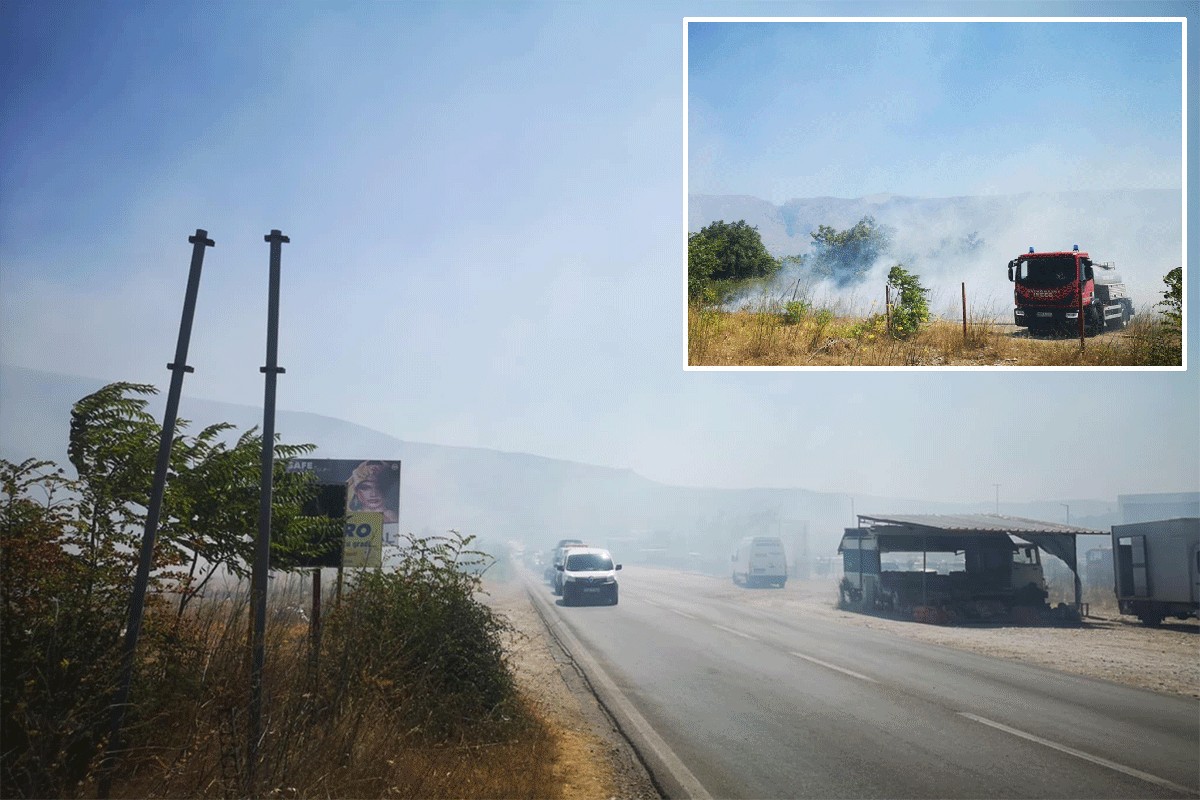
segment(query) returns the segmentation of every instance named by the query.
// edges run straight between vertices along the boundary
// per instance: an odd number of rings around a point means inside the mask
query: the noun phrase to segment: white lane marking
[[[695,619],[695,616],[679,610],[672,608],[667,609],[677,615],[690,619]]]
[[[643,599],[642,602],[648,605],[657,607],[661,607],[661,604],[655,601],[650,600],[646,599]]]
[[[867,676],[801,653],[792,651],[791,655],[824,667],[867,682],[877,683],[876,680]]]
[[[747,639],[758,641],[758,637],[718,624],[712,623],[714,627],[727,632],[741,637]]]
[[[958,712],[959,715],[1016,736],[1051,748],[1087,761],[1166,788],[1189,795],[1196,795],[1200,793],[1193,789],[1179,785],[1165,779],[1108,760],[1043,738],[967,712]]]

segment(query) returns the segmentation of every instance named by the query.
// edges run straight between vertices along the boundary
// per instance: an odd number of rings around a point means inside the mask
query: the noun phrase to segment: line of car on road
[[[615,563],[609,551],[603,548],[588,546],[582,539],[559,539],[543,572],[544,581],[551,586],[553,593],[563,598],[563,605],[569,606],[591,601],[617,605],[619,598],[619,587],[616,574],[623,566]],[[777,537],[747,537],[741,541],[731,558],[733,582],[747,587],[773,585],[782,588],[787,580],[786,557],[782,541]]]
[[[557,544],[543,577],[551,586],[554,594],[562,596],[563,605],[568,606],[589,602],[603,602],[609,605],[618,605],[619,587],[615,573],[622,569],[622,565],[614,562],[610,552],[603,548],[589,546],[579,539],[563,539]]]

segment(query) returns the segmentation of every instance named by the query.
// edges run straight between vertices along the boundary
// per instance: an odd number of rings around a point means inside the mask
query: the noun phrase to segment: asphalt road
[[[538,589],[555,604],[551,611],[574,635],[640,715],[709,795],[724,798],[929,798],[1200,797],[1200,701],[1145,691],[909,640],[824,619],[782,618],[727,598],[703,595],[688,575],[626,568],[621,574],[621,600],[619,606],[563,607],[544,585]]]

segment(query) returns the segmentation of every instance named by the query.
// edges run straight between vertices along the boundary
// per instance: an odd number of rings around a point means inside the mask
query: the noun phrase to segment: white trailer
[[[1183,619],[1200,615],[1200,518],[1193,517],[1113,526],[1112,533],[1115,591],[1121,613],[1137,616],[1146,626],[1157,626],[1167,616]]]

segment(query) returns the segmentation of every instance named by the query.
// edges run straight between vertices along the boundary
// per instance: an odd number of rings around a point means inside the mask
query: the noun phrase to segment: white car
[[[618,602],[618,585],[615,573],[622,568],[622,564],[614,564],[611,554],[603,548],[585,547],[573,547],[566,551],[564,561],[558,568],[561,573],[561,592],[564,605],[568,606],[589,601],[602,602],[615,606]]]

